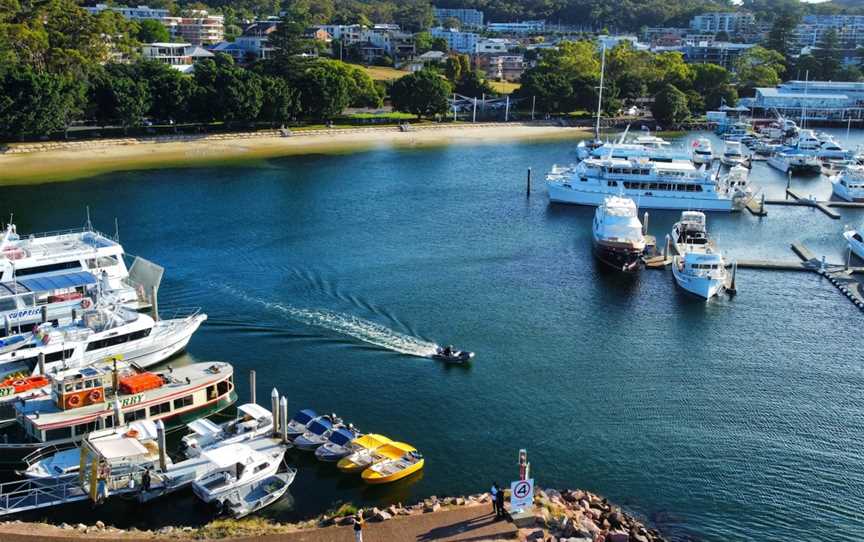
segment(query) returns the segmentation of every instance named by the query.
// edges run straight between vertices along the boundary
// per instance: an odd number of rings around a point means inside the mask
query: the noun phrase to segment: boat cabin
[[[26,277],[6,282],[0,283],[0,321],[3,325],[0,331],[0,337],[29,331],[32,326],[42,321],[44,310],[46,320],[56,324],[63,320],[72,319],[72,310],[83,310],[93,305],[94,292],[97,281],[96,277],[88,272],[74,272],[46,277]]]
[[[69,410],[89,405],[105,403],[105,370],[87,367],[69,375],[53,379],[52,388],[52,397],[60,410]]]

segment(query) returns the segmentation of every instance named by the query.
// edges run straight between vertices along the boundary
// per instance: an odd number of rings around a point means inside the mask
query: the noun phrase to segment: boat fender
[[[131,429],[125,433],[125,436],[132,438],[136,438],[138,435],[139,434],[137,430],[135,429]]]
[[[90,401],[95,403],[99,402],[103,399],[103,395],[102,390],[98,389],[94,389],[89,393],[89,397]]]

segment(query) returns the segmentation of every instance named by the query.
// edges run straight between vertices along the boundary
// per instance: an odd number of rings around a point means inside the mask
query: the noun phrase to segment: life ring
[[[90,401],[94,403],[99,402],[103,399],[103,395],[102,390],[98,389],[94,389],[89,393],[89,397]]]
[[[17,388],[17,387],[21,387],[25,385],[26,385],[26,381],[22,379],[18,379],[20,380],[14,380],[11,385]]]
[[[81,403],[81,397],[78,395],[72,395],[67,398],[66,401],[67,406],[73,408],[79,406]]]
[[[86,297],[82,299],[81,304],[82,308],[87,309],[89,309],[92,305],[92,300],[88,297]]]
[[[137,430],[135,429],[131,429],[125,433],[125,436],[132,438],[136,438],[138,435],[139,434]]]

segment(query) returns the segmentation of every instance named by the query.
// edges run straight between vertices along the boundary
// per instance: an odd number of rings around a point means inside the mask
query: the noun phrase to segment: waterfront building
[[[443,38],[447,43],[449,50],[464,53],[470,54],[475,52],[479,37],[478,34],[470,32],[462,32],[455,29],[447,29],[440,27],[435,27],[430,32],[433,38]]]
[[[145,59],[152,60],[166,64],[179,71],[186,73],[191,72],[194,68],[194,63],[199,60],[214,57],[213,53],[190,43],[159,42],[155,43],[142,45],[142,54]]]
[[[484,25],[484,12],[474,9],[460,9],[440,8],[434,7],[433,11],[436,22],[442,26],[447,19],[456,18],[465,28],[482,28]]]
[[[802,18],[802,22],[795,28],[795,40],[798,47],[816,46],[820,43],[825,33],[829,30],[834,30],[837,34],[841,46],[851,49],[864,44],[864,15],[807,15]]]
[[[749,27],[755,23],[755,17],[752,13],[744,12],[715,12],[695,16],[690,22],[690,28],[698,32],[716,34],[720,32],[724,32],[730,34],[736,33]]]
[[[169,17],[169,10],[160,8],[151,8],[145,5],[140,5],[136,7],[126,6],[110,6],[106,4],[98,4],[84,8],[89,12],[95,15],[107,10],[113,11],[119,13],[125,18],[131,20],[144,20],[148,19],[161,21]]]
[[[750,101],[749,106],[754,112],[754,116],[770,116],[776,111],[789,118],[798,119],[804,111],[808,120],[841,121],[848,118],[859,119],[864,118],[864,83],[848,82],[802,81],[788,81],[775,88],[757,88],[755,97]]]
[[[541,20],[530,20],[530,21],[495,23],[488,23],[486,29],[491,32],[502,33],[541,33],[545,31],[546,25],[545,21]]]
[[[324,30],[330,35],[332,39],[339,40],[345,45],[350,45],[361,42],[363,40],[362,35],[365,27],[357,23],[351,25],[318,25],[316,28]]]
[[[696,64],[710,63],[719,65],[727,69],[732,70],[736,61],[741,54],[755,46],[755,44],[743,44],[724,42],[715,42],[689,42],[684,45],[682,49],[686,62]]]

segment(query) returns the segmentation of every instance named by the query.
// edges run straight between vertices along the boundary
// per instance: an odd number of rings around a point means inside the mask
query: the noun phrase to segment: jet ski
[[[439,360],[449,363],[465,363],[469,361],[474,357],[474,353],[465,351],[458,350],[451,346],[442,347],[438,346],[435,353],[431,358]]]

